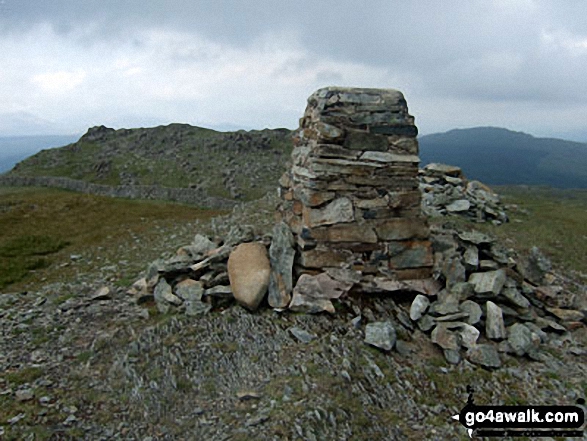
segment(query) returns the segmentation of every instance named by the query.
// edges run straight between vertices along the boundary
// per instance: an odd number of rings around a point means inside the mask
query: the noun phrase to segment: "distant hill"
[[[48,135],[44,136],[22,136],[0,137],[0,173],[10,170],[16,163],[37,152],[43,149],[62,146],[71,143],[78,139],[79,135]]]
[[[286,129],[223,132],[182,124],[172,124],[151,128],[123,129],[116,130],[102,126],[92,128],[77,141],[61,148],[43,150],[16,165],[9,175],[22,176],[53,176],[66,177],[103,185],[153,185],[176,188],[187,187],[198,188],[210,196],[242,200],[256,199],[277,186],[278,181],[291,154],[291,132]]]
[[[420,137],[420,156],[422,166],[432,162],[438,162],[461,166],[467,178],[479,180],[490,185],[546,185],[559,188],[587,188],[587,144],[552,138],[537,138],[528,134],[495,127],[477,127],[466,129],[457,129],[442,133],[428,135]]]
[[[92,128],[77,141],[60,148],[53,148],[41,151],[17,164],[8,174],[18,176],[59,176],[105,185],[140,185],[196,188],[209,196],[239,200],[255,199],[275,188],[291,154],[291,131],[287,129],[275,129],[223,132],[182,124],[172,124],[151,128],[123,129],[115,130],[102,126]],[[476,179],[491,185],[542,185],[560,188],[587,188],[587,144],[548,138],[536,138],[527,134],[499,128],[481,127],[468,129],[460,129],[420,137],[420,156],[424,165],[434,161],[461,166],[468,179]],[[71,137],[62,139],[63,143],[72,142]],[[53,143],[61,142],[59,137],[53,137]],[[13,139],[13,146],[24,140]],[[23,147],[18,154],[25,154]]]

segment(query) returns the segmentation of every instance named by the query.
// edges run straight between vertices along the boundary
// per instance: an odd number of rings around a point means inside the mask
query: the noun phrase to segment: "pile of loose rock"
[[[447,215],[458,215],[467,217],[478,222],[490,221],[497,225],[507,222],[508,218],[499,196],[488,187],[477,180],[467,181],[459,167],[445,164],[432,163],[419,170],[420,188],[422,195],[422,212],[426,215],[432,217]]]
[[[500,352],[540,359],[540,344],[561,333],[584,325],[586,318],[584,311],[560,304],[558,296],[562,289],[550,271],[550,262],[535,248],[528,258],[519,258],[510,250],[503,249],[494,239],[476,231],[458,231],[438,227],[432,230],[432,244],[434,252],[434,279],[405,282],[376,277],[365,281],[360,272],[344,267],[328,268],[316,275],[302,274],[296,283],[292,276],[294,255],[293,240],[286,225],[278,223],[270,236],[255,237],[245,228],[235,228],[224,243],[197,234],[191,244],[181,247],[171,259],[154,261],[147,270],[146,276],[135,283],[129,292],[137,297],[139,304],[152,299],[162,313],[176,312],[196,317],[235,302],[253,311],[281,290],[292,289],[293,295],[286,308],[276,308],[308,313],[335,312],[334,300],[352,301],[355,295],[381,294],[393,297],[399,295],[397,317],[403,328],[410,330],[417,328],[430,335],[431,340],[442,349],[448,362],[457,364],[463,356],[474,363],[493,368],[501,366]],[[368,323],[365,329],[366,342],[390,351],[395,345],[395,330],[392,323]],[[413,299],[409,308],[402,309],[401,294]]]
[[[584,325],[585,312],[560,303],[560,289],[549,275],[550,264],[535,248],[528,259],[521,259],[481,232],[446,229],[437,225],[431,232],[421,212],[418,182],[416,129],[402,94],[392,90],[325,88],[310,96],[293,153],[293,167],[280,181],[282,202],[272,234],[255,235],[251,228],[242,225],[234,227],[223,240],[196,235],[192,243],[178,249],[174,258],[152,262],[145,277],[135,283],[131,291],[141,301],[152,298],[161,312],[182,311],[193,317],[235,301],[253,312],[267,299],[268,305],[279,311],[289,310],[309,313],[334,312],[336,299],[352,306],[352,298],[382,295],[397,299],[397,323],[372,321],[365,326],[365,342],[388,351],[396,346],[396,325],[411,332],[417,327],[441,348],[448,362],[458,364],[463,355],[471,362],[495,369],[501,365],[500,352],[539,359],[540,344],[554,334]],[[430,163],[421,174],[424,212],[430,215],[462,215],[480,221],[490,219],[498,224],[507,220],[496,194],[479,182],[466,182],[459,168]],[[407,297],[411,304],[407,312],[400,305]],[[356,327],[363,327],[363,319],[357,315]]]
[[[519,258],[510,250],[504,249],[491,238],[479,232],[439,229],[433,232],[433,245],[435,253],[435,276],[445,286],[433,297],[418,295],[410,306],[410,319],[416,323],[419,329],[430,334],[432,341],[442,348],[447,361],[457,364],[461,357],[460,349],[465,349],[469,361],[489,367],[499,367],[501,363],[498,352],[508,353],[540,359],[539,345],[550,338],[549,333],[562,333],[569,329],[582,326],[586,316],[582,311],[559,307],[557,295],[563,288],[554,284],[549,261],[535,247],[528,258]]]

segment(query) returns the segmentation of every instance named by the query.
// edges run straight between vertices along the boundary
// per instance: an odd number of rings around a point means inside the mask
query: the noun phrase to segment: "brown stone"
[[[319,191],[314,191],[303,187],[299,187],[294,190],[296,197],[304,204],[310,207],[316,207],[324,204],[334,199],[336,194],[332,191],[323,192]]]
[[[312,231],[312,235],[317,241],[332,242],[352,242],[373,243],[377,243],[377,237],[373,229],[367,225],[361,225],[354,223],[350,224],[346,224],[315,228]]]
[[[330,225],[339,223],[352,222],[354,219],[354,213],[352,203],[348,198],[338,198],[331,202],[323,208],[319,209],[312,209],[305,207],[303,214],[303,224],[309,227],[315,227],[323,225]]]
[[[361,152],[347,149],[338,145],[325,144],[321,144],[312,149],[312,155],[319,157],[326,158],[337,158],[352,159],[356,159],[360,156]]]
[[[388,148],[388,142],[386,137],[382,135],[372,134],[361,132],[349,132],[345,138],[344,147],[351,150],[359,150],[363,151],[367,150],[376,151],[386,151]]]
[[[295,200],[292,207],[292,210],[295,215],[301,215],[303,210],[303,204],[299,201]]]
[[[390,254],[389,265],[389,269],[400,269],[426,267],[431,267],[433,264],[433,257],[431,245],[430,241],[404,241],[400,242],[393,242],[389,244],[389,256]]]
[[[266,294],[269,282],[270,274],[270,265],[265,246],[257,242],[239,244],[230,255],[227,264],[230,283],[236,301],[243,306],[251,310],[256,310]]]
[[[419,279],[427,279],[432,277],[432,267],[421,267],[423,268],[400,269],[395,269],[393,272],[397,279],[401,281]]]
[[[429,229],[426,221],[422,218],[413,219],[407,218],[398,218],[396,219],[386,219],[388,220],[378,222],[375,228],[377,235],[380,240],[396,240],[415,239],[419,238],[424,239],[429,236]]]
[[[310,268],[314,268],[335,267],[344,262],[351,256],[351,253],[343,250],[335,250],[317,247],[316,249],[300,252],[300,257],[299,262],[303,267]]]

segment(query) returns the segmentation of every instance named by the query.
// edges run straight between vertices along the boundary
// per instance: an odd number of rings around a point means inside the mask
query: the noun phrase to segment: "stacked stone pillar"
[[[360,271],[364,278],[382,277],[398,280],[421,279],[430,277],[433,260],[427,222],[421,213],[418,179],[418,155],[417,130],[402,93],[392,89],[340,88],[329,87],[318,90],[309,97],[307,107],[294,140],[291,169],[280,179],[282,201],[281,215],[294,234],[296,245],[295,269],[298,275],[305,273],[315,274],[334,267],[344,267]]]

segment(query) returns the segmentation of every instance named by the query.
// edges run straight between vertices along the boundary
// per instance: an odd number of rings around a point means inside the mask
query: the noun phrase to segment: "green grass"
[[[22,176],[41,176],[64,177],[105,185],[118,185],[132,183],[138,185],[156,185],[179,188],[197,185],[209,195],[230,198],[230,193],[223,182],[224,172],[229,170],[242,195],[242,200],[250,200],[258,198],[274,188],[291,153],[292,144],[288,134],[270,130],[249,132],[245,134],[224,133],[185,125],[173,124],[168,126],[144,129],[121,130],[101,140],[89,142],[85,139],[64,147],[44,150],[21,162],[10,174]]]
[[[529,250],[533,246],[538,246],[546,255],[550,257],[555,265],[561,269],[568,269],[584,272],[587,268],[587,190],[560,190],[537,187],[524,188],[510,187],[497,189],[504,197],[504,202],[510,204],[516,204],[529,213],[510,211],[511,221],[505,226],[491,228],[496,236],[511,243],[514,248],[525,251]]]
[[[27,290],[31,288],[30,284],[44,284],[76,277],[69,256],[73,254],[82,254],[90,250],[101,250],[100,261],[118,262],[124,253],[130,264],[127,274],[120,274],[118,285],[130,282],[136,275],[138,267],[132,267],[132,263],[137,260],[135,254],[131,253],[132,247],[147,247],[147,241],[143,242],[142,237],[151,237],[156,226],[171,228],[178,223],[206,220],[223,212],[201,209],[196,207],[159,201],[138,201],[108,198],[52,189],[0,187],[0,280],[0,290]],[[152,251],[151,260],[157,257]],[[57,265],[60,271],[52,271]]]
[[[569,270],[585,273],[587,268],[587,190],[563,190],[541,187],[522,187],[495,187],[494,190],[501,195],[504,203],[518,206],[518,210],[508,210],[510,222],[496,227],[490,223],[480,224],[473,224],[463,219],[450,218],[457,224],[468,225],[497,237],[500,244],[526,254],[533,246],[538,246],[544,254],[551,259],[555,267],[564,274]]]

